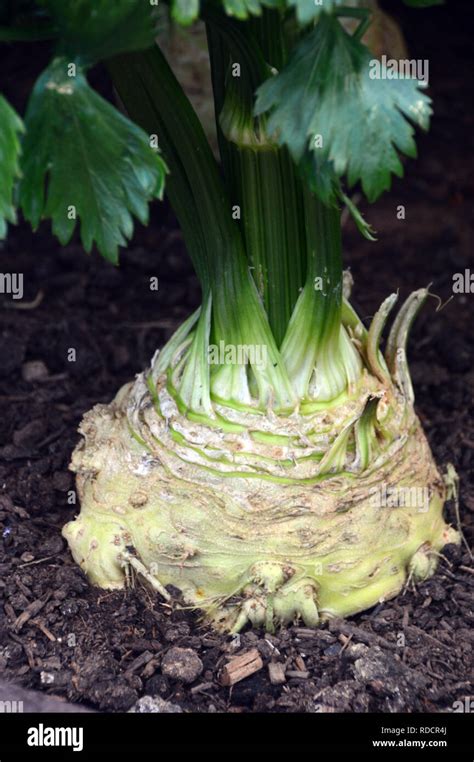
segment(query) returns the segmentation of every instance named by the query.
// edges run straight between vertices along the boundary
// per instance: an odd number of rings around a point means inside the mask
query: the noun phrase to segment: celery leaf
[[[57,57],[40,77],[32,93],[25,118],[26,134],[23,146],[22,169],[23,176],[20,185],[20,203],[25,217],[35,229],[43,218],[51,218],[53,231],[63,245],[70,241],[78,219],[81,224],[81,240],[86,251],[90,251],[94,242],[103,256],[116,263],[118,258],[118,247],[126,244],[133,234],[133,215],[145,224],[148,218],[148,203],[155,197],[162,198],[166,167],[160,156],[151,147],[147,134],[121,114],[94,91],[79,70],[74,78],[67,75],[67,61]]]
[[[314,172],[327,161],[331,163],[338,178],[346,177],[350,187],[359,181],[370,202],[390,187],[392,173],[402,176],[403,170],[398,151],[414,158],[416,154],[413,124],[427,130],[431,113],[430,99],[421,92],[422,83],[392,71],[387,71],[362,43],[348,34],[335,17],[323,14],[315,28],[301,40],[281,72],[265,81],[257,92],[256,115],[269,112],[268,129],[280,143],[288,146],[296,162],[304,161],[306,172],[311,161],[315,164]]]

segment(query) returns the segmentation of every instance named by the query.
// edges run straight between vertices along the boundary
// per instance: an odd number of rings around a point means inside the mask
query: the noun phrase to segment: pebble
[[[388,677],[393,671],[393,667],[397,668],[398,666],[390,657],[375,649],[369,649],[366,655],[356,660],[354,664],[354,674],[361,680],[367,682],[373,680],[382,680]]]
[[[67,617],[68,616],[73,616],[79,611],[79,606],[76,600],[72,599],[68,599],[63,602],[60,607],[61,612],[63,616]]]
[[[359,659],[367,655],[369,651],[369,647],[367,645],[360,643],[352,644],[347,646],[343,653],[349,659],[354,660]]]
[[[46,685],[53,684],[55,680],[54,674],[50,673],[52,672],[41,671],[40,676],[40,680],[41,684]]]
[[[178,680],[186,684],[192,683],[203,672],[203,664],[196,652],[189,648],[172,647],[165,655],[162,660],[161,667],[162,673],[171,679]]]
[[[129,713],[182,713],[182,710],[180,706],[171,702],[165,700],[157,696],[153,696],[145,695],[138,700],[129,710]]]
[[[39,360],[34,360],[23,363],[21,371],[22,379],[28,383],[45,380],[49,375],[49,370],[43,361]]]

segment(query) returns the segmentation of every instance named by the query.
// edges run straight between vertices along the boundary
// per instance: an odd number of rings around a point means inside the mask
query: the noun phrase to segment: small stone
[[[42,360],[35,360],[33,361],[25,362],[22,366],[21,372],[23,381],[30,383],[45,380],[49,375],[48,369]]]
[[[141,698],[129,709],[129,713],[182,713],[182,710],[180,706],[171,702],[165,700],[157,696],[150,696],[146,695]]]
[[[354,664],[354,673],[361,681],[368,682],[375,680],[383,680],[392,674],[394,667],[398,672],[399,665],[390,657],[380,652],[377,648],[369,649],[366,655],[356,660]]]
[[[346,649],[343,651],[343,655],[350,660],[354,660],[359,659],[367,655],[369,651],[369,647],[366,645],[361,643],[349,644]]]
[[[200,658],[192,649],[176,647],[172,647],[163,657],[161,667],[162,673],[174,680],[178,680],[187,684],[192,683],[203,672],[203,664]]]
[[[72,599],[68,599],[63,602],[60,607],[61,612],[63,616],[67,617],[68,616],[74,616],[79,611],[79,606],[76,600]]]

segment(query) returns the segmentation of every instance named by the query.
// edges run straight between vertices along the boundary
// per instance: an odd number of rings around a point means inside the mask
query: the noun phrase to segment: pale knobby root
[[[167,584],[180,589],[187,605],[199,608],[219,629],[237,631],[248,623],[271,630],[277,623],[302,619],[309,627],[331,617],[350,615],[399,594],[408,580],[420,581],[434,573],[442,546],[459,540],[459,534],[444,522],[442,514],[447,488],[435,465],[412,404],[412,394],[402,352],[393,336],[386,363],[376,352],[380,329],[390,305],[386,305],[374,320],[374,331],[356,339],[365,365],[358,382],[335,402],[284,415],[232,408],[214,403],[215,418],[192,420],[180,411],[166,375],[152,371],[123,388],[110,406],[98,405],[84,417],[80,430],[84,438],[72,457],[82,507],[79,516],[63,529],[74,557],[93,583],[104,588],[123,588],[131,567],[168,601]]]

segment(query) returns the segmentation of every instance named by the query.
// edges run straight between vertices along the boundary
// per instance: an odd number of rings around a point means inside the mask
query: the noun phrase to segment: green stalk
[[[156,133],[170,172],[167,184],[167,192],[182,228],[189,251],[202,285],[206,304],[212,292],[212,323],[208,330],[196,331],[195,340],[202,343],[201,349],[192,351],[193,362],[198,356],[200,372],[210,374],[209,365],[204,369],[202,360],[209,340],[235,346],[264,346],[267,354],[265,368],[250,362],[250,367],[221,366],[213,370],[210,380],[195,379],[201,389],[209,389],[220,397],[239,402],[250,402],[249,383],[258,392],[258,404],[263,408],[271,401],[279,408],[292,408],[294,396],[254,283],[249,272],[238,227],[231,217],[231,206],[218,172],[217,166],[199,121],[159,48],[155,47],[147,51],[120,56],[110,61],[110,70],[120,97],[131,117],[152,135]],[[185,402],[194,409],[195,396],[187,393]],[[198,410],[208,412],[210,403],[208,398]],[[201,327],[208,310],[202,310],[200,318]]]
[[[285,366],[299,399],[334,399],[358,377],[360,369],[357,355],[341,325],[342,295],[342,269],[340,215],[339,209],[328,207],[313,197],[299,176],[286,150],[278,147],[266,133],[266,121],[253,116],[254,93],[259,84],[270,75],[262,60],[279,69],[286,61],[285,31],[278,13],[266,11],[243,32],[241,25],[219,13],[208,14],[207,21],[213,79],[216,95],[216,112],[219,118],[221,152],[228,185],[241,210],[241,225],[247,256],[253,269],[253,276],[263,300],[274,336],[281,349]],[[241,63],[241,78],[233,78],[229,74],[230,61]],[[227,79],[223,74],[227,67]]]
[[[284,12],[280,12],[263,8],[260,16],[249,19],[248,26],[252,30],[266,60],[273,67],[280,70],[286,62],[288,54],[288,50],[292,48],[288,43],[288,31],[285,32],[284,26]]]
[[[241,208],[243,233],[247,254],[253,270],[253,275],[265,305],[272,331],[278,345],[282,342],[304,278],[305,238],[303,196],[300,182],[295,173],[292,162],[285,149],[272,148],[268,150],[256,151],[243,147],[235,151],[236,172],[238,179],[237,199]]]
[[[281,348],[285,363],[300,398],[306,397],[311,376],[315,367],[318,348],[329,331],[328,317],[335,321],[340,317],[340,304],[342,297],[342,276],[340,214],[338,210],[326,208],[318,199],[310,199],[306,192],[304,209],[307,226],[308,261],[306,283],[296,305]]]
[[[268,77],[270,70],[266,62],[279,67],[285,62],[286,50],[279,14],[265,12],[243,32],[241,26],[221,13],[207,10],[206,17],[220,149],[224,173],[229,190],[240,209],[242,231],[247,255],[257,287],[262,298],[277,345],[281,344],[293,309],[304,281],[306,244],[305,239],[302,184],[286,149],[279,148],[266,134],[265,119],[256,120],[253,116],[254,94],[258,86]],[[241,76],[233,78],[230,69],[232,62],[241,66]]]
[[[355,381],[359,370],[357,355],[341,326],[342,304],[342,259],[340,210],[327,206],[306,191],[304,197],[304,209],[307,235],[308,261],[306,283],[295,307],[281,349],[283,359],[299,399],[333,399],[345,389],[349,383]]]
[[[284,40],[280,37],[277,50],[267,39],[272,27],[266,15],[263,23],[255,22],[256,33],[244,35],[238,23],[214,11],[206,14],[217,109],[220,105],[221,143],[226,187],[222,184],[216,163],[195,113],[158,48],[121,57],[110,64],[118,90],[132,118],[151,132],[157,132],[170,172],[167,188],[203,287],[204,307],[188,348],[172,378],[178,394],[182,394],[184,407],[210,416],[213,400],[251,406],[257,397],[260,410],[270,403],[280,410],[291,409],[296,399],[320,402],[336,398],[360,376],[360,361],[341,323],[342,297],[342,274],[340,212],[315,199],[299,177],[285,148],[278,148],[266,134],[265,120],[253,118],[253,91],[268,73],[262,49],[284,61]],[[251,361],[242,364],[220,360],[209,369],[207,361],[209,344],[263,348],[268,353],[265,368]],[[237,59],[241,66],[240,77],[223,79],[222,67]],[[231,214],[231,203],[238,202],[241,214],[241,233]]]

